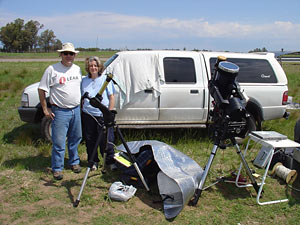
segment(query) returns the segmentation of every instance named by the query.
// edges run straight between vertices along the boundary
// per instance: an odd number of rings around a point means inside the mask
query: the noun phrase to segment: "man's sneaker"
[[[54,179],[58,180],[62,180],[63,178],[63,176],[62,171],[56,171],[52,173],[54,174],[53,175]]]
[[[71,166],[71,170],[75,173],[80,173],[81,172],[81,168],[79,164],[75,165],[73,165]]]

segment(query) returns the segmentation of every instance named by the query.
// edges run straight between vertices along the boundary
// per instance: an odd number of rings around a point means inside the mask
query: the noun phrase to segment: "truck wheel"
[[[298,142],[299,144],[300,142],[300,120],[299,118],[295,125],[294,130],[294,141]]]
[[[245,132],[244,136],[245,138],[241,138],[237,137],[235,139],[238,144],[242,144],[246,137],[253,131],[256,131],[257,130],[257,126],[255,118],[251,115],[250,116],[247,120],[247,126],[248,130],[247,131],[243,131]]]
[[[41,122],[41,131],[42,137],[46,140],[51,142],[52,132],[51,126],[52,120],[50,119],[48,119],[45,117],[44,116]]]
[[[247,130],[247,135],[253,131],[256,131],[257,129],[257,124],[255,119],[251,114],[247,121],[248,131]]]

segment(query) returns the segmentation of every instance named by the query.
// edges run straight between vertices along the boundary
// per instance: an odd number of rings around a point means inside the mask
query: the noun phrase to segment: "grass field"
[[[10,53],[0,52],[0,60],[1,58],[10,59],[29,59],[27,58],[34,59],[47,58],[51,59],[58,58],[59,54],[58,52],[42,53]],[[95,51],[91,52],[85,51],[83,51],[78,53],[77,57],[84,58],[94,55],[103,58],[108,58],[113,55],[116,51]]]
[[[152,224],[286,224],[299,224],[300,218],[300,193],[289,188],[281,179],[267,178],[263,200],[289,198],[290,202],[263,206],[256,205],[256,191],[252,188],[237,188],[232,184],[220,183],[204,191],[196,207],[186,206],[180,214],[172,221],[165,220],[161,203],[154,202],[161,199],[153,185],[154,192],[148,194],[144,189],[139,189],[134,197],[127,202],[119,202],[111,201],[108,197],[108,190],[111,184],[119,179],[119,171],[104,174],[99,171],[91,172],[77,209],[72,206],[78,194],[87,167],[85,147],[81,143],[79,150],[83,172],[79,174],[73,174],[68,168],[64,172],[64,180],[55,182],[47,169],[50,165],[51,155],[51,145],[41,139],[38,124],[27,124],[19,120],[17,109],[20,104],[20,99],[23,88],[30,84],[39,80],[44,70],[51,62],[0,62],[0,116],[1,120],[0,127],[0,224]],[[190,129],[154,130],[123,130],[126,141],[154,139],[164,142],[181,151],[195,160],[200,166],[204,167],[212,149],[213,145],[207,136],[206,130]],[[227,176],[238,168],[240,160],[232,147],[225,150],[219,150],[216,156],[208,177],[207,185],[218,177]],[[282,119],[266,122],[262,125],[264,130],[274,130],[287,135],[290,139],[294,138],[294,126],[300,115],[299,110],[291,110],[291,115],[288,120]],[[295,102],[300,102],[300,64],[294,63],[284,63],[283,67],[287,74],[289,82],[289,95],[293,96]],[[254,159],[257,153],[257,146],[252,146],[248,160]],[[84,72],[83,61],[78,63]],[[261,169],[254,168],[257,173],[263,173]],[[299,187],[299,178],[294,187]],[[240,148],[244,150],[244,143]]]

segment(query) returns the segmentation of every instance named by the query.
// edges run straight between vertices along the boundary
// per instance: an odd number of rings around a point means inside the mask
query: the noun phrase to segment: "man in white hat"
[[[80,86],[82,77],[80,67],[74,64],[73,63],[75,56],[80,51],[76,51],[72,43],[64,43],[61,50],[57,50],[60,52],[61,62],[49,66],[45,71],[39,85],[38,90],[40,101],[45,117],[52,120],[52,155],[51,162],[53,177],[58,180],[63,179],[63,174],[66,138],[67,137],[69,158],[68,163],[75,174],[81,172],[80,161],[78,153],[78,146],[82,138],[80,110],[80,103],[81,95]],[[47,106],[46,96],[46,92],[49,93],[49,102],[51,107]]]

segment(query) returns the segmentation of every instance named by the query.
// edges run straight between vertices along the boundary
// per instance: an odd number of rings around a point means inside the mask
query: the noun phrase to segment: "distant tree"
[[[51,48],[55,43],[56,39],[55,39],[56,37],[53,31],[48,29],[44,31],[43,31],[40,36],[39,39],[38,43],[39,43],[40,48],[42,48],[45,52],[49,52],[51,49]]]
[[[268,51],[264,46],[262,49],[258,48],[256,48],[253,50],[249,51],[249,53],[254,52],[268,52]]]
[[[264,46],[262,49],[262,52],[268,52],[268,51]]]
[[[96,51],[100,51],[100,49],[98,48],[87,48],[79,47],[77,48],[76,49],[76,50],[81,51],[93,51],[91,52]]]
[[[86,51],[99,51],[101,49],[97,48],[87,48]]]
[[[55,39],[55,40],[52,46],[51,47],[52,50],[55,51],[62,48],[62,43],[59,39]]]
[[[23,40],[28,48],[29,51],[35,50],[38,44],[38,34],[39,30],[43,28],[43,24],[42,26],[38,21],[35,21],[31,20],[25,24],[24,35]]]
[[[38,32],[43,26],[37,21],[30,20],[30,21],[25,24],[23,19],[18,18],[14,22],[8,23],[5,27],[1,27],[0,34],[0,40],[3,44],[3,48],[5,51],[12,52],[19,52],[30,51],[35,48],[36,48],[37,44],[38,36]]]
[[[48,29],[43,32],[38,36],[39,31],[45,26],[36,21],[30,20],[25,25],[23,19],[18,18],[13,22],[9,23],[4,26],[0,28],[0,41],[3,45],[3,51],[8,52],[26,52],[36,50],[38,46],[45,51],[56,50],[61,48],[62,44],[59,39],[55,39],[56,37],[53,31]]]
[[[7,24],[6,26],[2,27],[1,26],[0,35],[0,40],[3,44],[3,48],[5,51],[12,52],[17,52],[21,51],[22,47],[22,30],[24,26],[24,20],[20,19],[16,19],[15,21]]]

